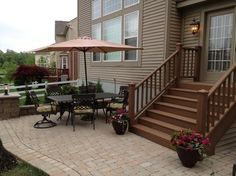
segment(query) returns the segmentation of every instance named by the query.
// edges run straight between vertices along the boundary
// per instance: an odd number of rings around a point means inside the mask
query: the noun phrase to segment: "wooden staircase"
[[[132,132],[144,137],[152,141],[160,144],[167,147],[172,148],[170,142],[171,134],[176,131],[183,129],[195,129],[197,121],[197,95],[198,97],[197,91],[201,89],[209,90],[212,86],[207,84],[199,83],[180,83],[177,87],[169,89],[166,94],[163,95],[156,101],[153,104],[143,115],[138,118],[138,123],[132,126]]]

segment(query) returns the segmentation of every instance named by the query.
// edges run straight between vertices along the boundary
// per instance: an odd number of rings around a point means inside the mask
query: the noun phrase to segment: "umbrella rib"
[[[106,51],[99,47],[96,47],[104,53],[108,53]]]

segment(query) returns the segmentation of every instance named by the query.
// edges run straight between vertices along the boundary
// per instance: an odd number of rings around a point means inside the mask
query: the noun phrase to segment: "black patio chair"
[[[83,115],[87,116],[93,125],[93,129],[95,129],[95,120],[94,115],[95,109],[94,104],[95,106],[95,94],[80,94],[76,95],[72,95],[72,100],[73,98],[72,104],[71,115],[71,119],[73,127],[73,131],[75,131],[75,116],[77,115],[81,116]],[[68,117],[67,121],[67,123],[69,119]]]
[[[34,124],[34,128],[48,128],[56,126],[56,123],[48,119],[47,117],[50,117],[51,114],[56,114],[57,112],[57,106],[51,103],[52,104],[39,104],[39,100],[35,92],[33,91],[29,91],[31,92],[28,92],[30,96],[30,98],[35,107],[36,113],[42,115],[43,117],[43,119],[39,121]]]
[[[126,89],[122,90],[122,92],[123,96],[121,100],[121,98],[111,100],[110,104],[109,102],[106,109],[106,123],[109,122],[110,117],[112,116],[113,112],[115,112],[119,109],[126,109],[127,105],[128,105],[128,101],[129,93],[127,89]],[[109,111],[110,115],[108,117],[108,113]]]

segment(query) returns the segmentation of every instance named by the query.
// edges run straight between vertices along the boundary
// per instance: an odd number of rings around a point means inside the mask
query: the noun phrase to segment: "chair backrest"
[[[119,96],[123,96],[124,98],[125,94],[125,90],[127,93],[128,89],[128,86],[120,86],[119,93],[118,94]]]
[[[123,105],[124,104],[125,106],[129,104],[128,103],[129,94],[128,90],[124,90],[123,94],[124,93]]]
[[[76,107],[80,108],[81,107],[83,109],[90,108],[94,109],[95,99],[95,94],[74,94],[76,95],[72,95],[73,102],[73,106]]]
[[[30,91],[28,92],[30,96],[30,98],[32,102],[35,106],[37,108],[39,105],[39,100],[35,92],[36,91]]]
[[[60,87],[59,86],[51,85],[53,86],[48,86],[46,89],[46,95],[48,96],[52,96],[61,95],[62,93],[62,91]]]

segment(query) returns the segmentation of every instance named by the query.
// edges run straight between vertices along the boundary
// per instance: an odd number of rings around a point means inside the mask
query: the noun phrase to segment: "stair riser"
[[[177,86],[180,88],[194,90],[200,90],[203,89],[208,90],[213,86],[208,85],[194,84],[188,84],[182,83]]]
[[[161,131],[170,135],[174,133],[174,131],[175,131],[177,130],[167,128],[154,123],[152,123],[148,121],[147,121],[144,119],[139,119],[139,123],[148,127]]]
[[[156,109],[167,112],[175,114],[180,115],[191,118],[196,119],[196,113],[194,112],[187,111],[185,110],[172,107],[165,106],[163,105],[155,104],[154,107]]]
[[[189,107],[194,108],[196,108],[197,103],[195,102],[188,101],[182,100],[177,99],[168,97],[162,97],[162,101],[164,102],[180,105]]]
[[[138,135],[150,140],[163,146],[171,149],[174,149],[170,142],[170,141],[167,140],[160,137],[144,131],[134,128],[132,128],[131,131],[132,132]]]
[[[173,95],[178,96],[189,98],[197,99],[198,97],[196,93],[192,93],[176,90],[169,90],[168,93],[169,95]]]
[[[172,117],[165,116],[151,112],[152,111],[147,111],[147,116],[151,117],[155,119],[160,120],[164,122],[171,123],[169,124],[174,124],[183,128],[186,128],[195,129],[195,125],[191,123],[184,121],[183,121],[176,119],[170,118]]]

